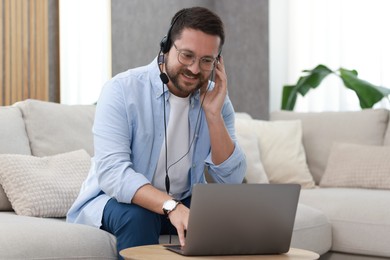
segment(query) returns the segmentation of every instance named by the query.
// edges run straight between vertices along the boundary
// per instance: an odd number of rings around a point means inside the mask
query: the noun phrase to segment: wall
[[[112,74],[114,75],[127,69],[147,64],[158,54],[160,40],[167,32],[171,18],[179,9],[192,6],[204,6],[214,11],[221,16],[226,28],[226,40],[223,52],[228,79],[229,95],[237,112],[249,112],[254,118],[267,119],[269,112],[269,90],[268,21],[268,0],[226,0],[222,1],[198,0],[134,0],[130,1],[124,0],[112,0],[111,8],[112,24]]]
[[[223,1],[215,1],[217,13],[219,13],[226,26],[226,31],[227,37],[224,51],[227,69],[229,86],[229,93],[235,107],[236,111],[242,111],[250,113],[254,118],[268,119],[269,109],[269,76],[268,33],[268,0],[246,0],[242,1],[230,0]]]

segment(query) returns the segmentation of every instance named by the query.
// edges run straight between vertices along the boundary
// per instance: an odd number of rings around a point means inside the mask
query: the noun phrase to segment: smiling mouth
[[[195,79],[197,77],[193,76],[187,74],[183,74],[184,76],[191,79]]]
[[[185,72],[183,72],[182,75],[186,78],[194,80],[194,79],[198,79],[200,77],[197,75],[195,75],[191,73]]]

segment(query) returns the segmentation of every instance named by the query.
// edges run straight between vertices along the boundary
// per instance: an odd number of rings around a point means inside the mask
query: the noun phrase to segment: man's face
[[[208,80],[212,71],[202,70],[199,65],[199,59],[203,57],[215,58],[217,56],[220,42],[220,38],[217,36],[212,36],[204,33],[198,30],[188,29],[184,29],[182,32],[181,37],[174,42],[175,46],[173,46],[167,54],[165,68],[167,74],[170,80],[168,84],[168,87],[171,92],[177,96],[181,97],[185,97],[197,90],[203,87],[207,87]],[[187,66],[180,63],[178,59],[179,54],[178,50],[190,53],[196,57],[195,62],[191,65]]]

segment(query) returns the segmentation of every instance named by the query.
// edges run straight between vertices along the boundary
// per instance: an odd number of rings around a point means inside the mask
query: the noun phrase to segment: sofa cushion
[[[294,247],[308,250],[313,251],[321,255],[325,253],[330,250],[332,243],[332,229],[331,225],[326,216],[322,212],[317,209],[308,206],[301,203],[298,203],[292,239],[291,246]]]
[[[116,240],[114,236],[100,229],[84,225],[66,223],[64,219],[40,218],[30,217],[17,215],[12,212],[0,212],[0,259],[97,259],[117,259],[116,244]]]
[[[332,250],[340,252],[348,253],[390,257],[390,249],[389,245],[390,237],[390,190],[384,190],[359,189],[347,188],[317,188],[319,189],[302,190],[300,196],[300,203],[316,208],[323,212],[327,217],[332,225]]]
[[[243,183],[269,183],[268,178],[265,172],[264,167],[262,163],[260,158],[261,158],[259,149],[257,143],[257,136],[253,133],[249,133],[237,132],[236,134],[238,143],[246,156],[247,168]]]
[[[320,186],[325,187],[348,187],[363,188],[386,189],[390,189],[390,146],[373,146],[342,143],[334,143],[329,158],[326,170],[320,182]]]
[[[37,156],[47,156],[83,149],[93,156],[93,141],[92,128],[95,110],[95,105],[67,105],[49,102],[34,100],[26,100],[16,104],[22,111],[31,147],[32,155]]]
[[[313,180],[306,163],[305,152],[302,143],[302,135],[301,122],[297,120],[295,121],[284,121],[272,122],[260,120],[236,118],[235,124],[237,135],[251,133],[256,135],[262,163],[270,183],[298,183],[304,188],[310,188],[314,186]]]
[[[236,112],[235,114],[235,118],[248,119],[252,119],[252,117],[249,113],[243,112]]]
[[[2,106],[0,109],[0,154],[8,153],[11,154],[22,154],[29,155],[31,154],[31,150],[29,145],[29,141],[20,109],[16,107],[12,106]],[[11,204],[5,194],[3,189],[0,184],[0,211],[7,210],[12,210]]]
[[[387,110],[381,109],[374,110],[372,109],[366,109],[368,110],[343,112],[317,112],[303,113],[287,111],[280,111],[272,112],[270,116],[271,120],[295,120],[299,119],[302,121],[303,133],[303,144],[305,148],[309,169],[318,185],[325,171],[331,147],[334,142],[341,142],[370,145],[382,145],[384,141],[384,137],[387,127],[389,114]]]
[[[262,163],[259,149],[257,143],[257,137],[252,131],[241,128],[240,127],[238,132],[236,128],[237,141],[242,149],[246,156],[247,168],[243,183],[269,183],[268,178],[265,172],[264,167]],[[248,113],[242,112],[235,112],[236,125],[238,119],[240,123],[240,119],[253,119]]]
[[[25,126],[20,109],[16,107],[12,106],[4,106],[0,108],[0,123],[1,121],[0,130],[0,154],[8,153],[13,154],[23,154],[30,155],[31,153],[28,136],[27,135]]]
[[[46,217],[65,217],[67,212],[79,193],[80,188],[83,181],[87,176],[90,166],[90,156],[83,150],[72,152],[46,157],[37,157],[29,155],[10,155],[6,154],[0,155],[0,182],[16,213],[20,215]]]

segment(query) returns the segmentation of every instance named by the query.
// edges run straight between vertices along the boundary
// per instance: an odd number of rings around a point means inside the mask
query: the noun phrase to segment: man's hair
[[[223,23],[218,15],[206,8],[202,7],[192,7],[190,8],[185,8],[177,12],[173,17],[171,21],[171,26],[172,26],[170,34],[171,44],[180,37],[183,29],[188,28],[192,29],[199,30],[207,34],[212,35],[219,36],[221,41],[220,44],[219,49],[222,49],[225,39],[224,27]],[[171,46],[168,47],[171,48]]]

